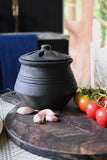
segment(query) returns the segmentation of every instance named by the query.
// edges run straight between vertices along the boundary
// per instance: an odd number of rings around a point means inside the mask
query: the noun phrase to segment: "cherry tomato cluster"
[[[96,119],[97,123],[104,127],[107,127],[107,91],[104,90],[100,88],[95,89],[90,87],[90,88],[86,89],[88,88],[82,88],[75,93],[74,98],[74,102],[79,106],[80,110],[86,113],[88,117],[93,118],[91,119]]]

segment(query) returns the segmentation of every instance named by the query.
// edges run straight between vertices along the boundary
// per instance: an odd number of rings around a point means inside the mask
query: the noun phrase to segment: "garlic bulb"
[[[33,121],[36,123],[44,123],[45,115],[41,114],[37,114],[33,117]]]
[[[50,109],[44,109],[40,111],[39,110],[39,114],[46,115],[44,116],[49,115],[55,115],[55,113]]]
[[[17,109],[17,113],[22,114],[30,114],[34,112],[38,112],[38,110],[35,110],[29,107],[21,107]]]
[[[58,117],[57,117],[53,115],[46,115],[46,121],[53,122],[54,122],[58,121]]]

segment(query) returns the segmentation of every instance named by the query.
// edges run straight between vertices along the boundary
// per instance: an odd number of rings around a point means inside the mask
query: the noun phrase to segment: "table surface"
[[[34,142],[36,147],[38,141],[36,139],[39,135],[41,141],[42,135],[49,136],[51,135],[51,129],[53,129],[53,134],[55,139],[56,136],[56,140],[51,138],[51,142],[53,139],[54,145],[51,145],[52,143],[45,143],[49,145],[44,147],[45,150],[45,147],[49,147],[49,151],[52,148],[52,153],[55,150],[54,154],[59,155],[62,157],[64,155],[63,159],[66,160],[65,155],[66,155],[68,160],[74,160],[76,154],[76,157],[80,156],[81,154],[81,160],[105,160],[107,159],[107,128],[101,127],[95,120],[91,119],[81,112],[78,107],[71,103],[69,103],[68,108],[64,107],[64,112],[61,111],[60,119],[62,116],[61,122],[56,124],[58,128],[56,130],[56,125],[47,124],[41,127],[41,125],[37,127],[37,125],[35,125],[38,132],[36,132],[37,137],[35,134],[32,138],[28,138],[30,133],[29,133],[25,131],[24,134],[30,144],[33,137],[33,140],[34,138],[33,144]],[[0,155],[4,160],[7,159],[13,159],[11,160],[18,159],[41,159],[46,160],[46,158],[43,158],[33,154],[26,151],[17,146],[7,137],[5,129],[1,134],[0,141]],[[16,108],[21,105],[22,101],[17,101],[18,105],[17,106],[6,102],[0,99],[0,114],[2,119],[5,119],[6,128],[8,128],[10,132],[11,131],[11,135],[16,132],[16,137],[21,133],[22,135],[24,129],[26,130],[28,124],[30,124],[25,121],[24,117],[23,122],[25,124],[25,128],[23,128],[22,132],[16,127],[10,127],[15,123],[18,127],[20,122],[20,124],[22,124],[20,120],[22,120],[22,117],[16,114]],[[41,129],[45,131],[48,134],[41,134]],[[11,98],[15,94],[11,94],[11,97],[9,97],[9,100],[13,100]],[[44,144],[40,143],[39,150]],[[8,100],[7,99],[8,95],[7,97],[5,94],[4,99]],[[34,129],[34,125],[30,127],[31,131],[30,129],[31,132],[33,126]],[[29,118],[29,117],[26,119],[28,122]],[[58,150],[55,149],[57,147],[55,146],[60,146],[56,149]],[[11,115],[13,117],[13,121],[11,117]],[[77,159],[80,160],[80,158],[75,158]],[[47,127],[49,128],[47,132]],[[24,136],[21,135],[21,137],[25,137]],[[66,128],[67,130],[67,135],[66,132]],[[64,139],[62,140],[60,141],[60,139]],[[44,140],[43,142],[45,142],[45,139]],[[60,143],[58,142],[61,142],[61,146]],[[75,156],[72,158],[70,157]],[[67,110],[70,109],[70,111]],[[49,126],[47,125],[52,126],[48,127]],[[53,146],[55,147],[55,148],[52,147]],[[8,123],[9,120],[9,125]],[[73,147],[71,146],[74,145]],[[64,153],[63,155],[61,154]],[[87,158],[88,155],[88,159]]]
[[[49,159],[41,157],[26,151],[15,145],[16,144],[12,142],[8,136],[5,129],[4,129],[1,134],[0,137],[0,159],[3,160],[49,160]],[[0,98],[0,118],[2,118],[4,120],[8,112],[13,108],[14,108],[15,105],[12,104],[4,101]]]

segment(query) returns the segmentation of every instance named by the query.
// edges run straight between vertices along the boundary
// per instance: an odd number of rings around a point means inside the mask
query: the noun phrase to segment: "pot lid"
[[[72,62],[72,58],[69,56],[63,53],[62,53],[52,50],[50,45],[46,44],[42,45],[40,50],[35,51],[22,55],[19,59],[19,60],[22,64],[23,62],[25,63],[30,62],[28,63],[41,62],[48,62],[46,63],[51,62],[57,62],[68,61]]]

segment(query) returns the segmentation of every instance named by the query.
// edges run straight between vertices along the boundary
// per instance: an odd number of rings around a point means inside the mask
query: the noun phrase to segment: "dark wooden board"
[[[45,157],[56,160],[107,160],[107,128],[102,127],[98,125],[96,121],[87,117],[86,114],[82,113],[76,105],[71,101],[63,110],[59,112],[59,119],[61,119],[57,122],[49,122],[42,124],[37,124],[33,122],[33,119],[34,113],[29,115],[21,115],[16,112],[17,108],[21,106],[25,106],[26,105],[22,103],[18,105],[9,112],[6,117],[5,122],[5,126],[8,133],[12,140],[20,147],[32,153]]]

